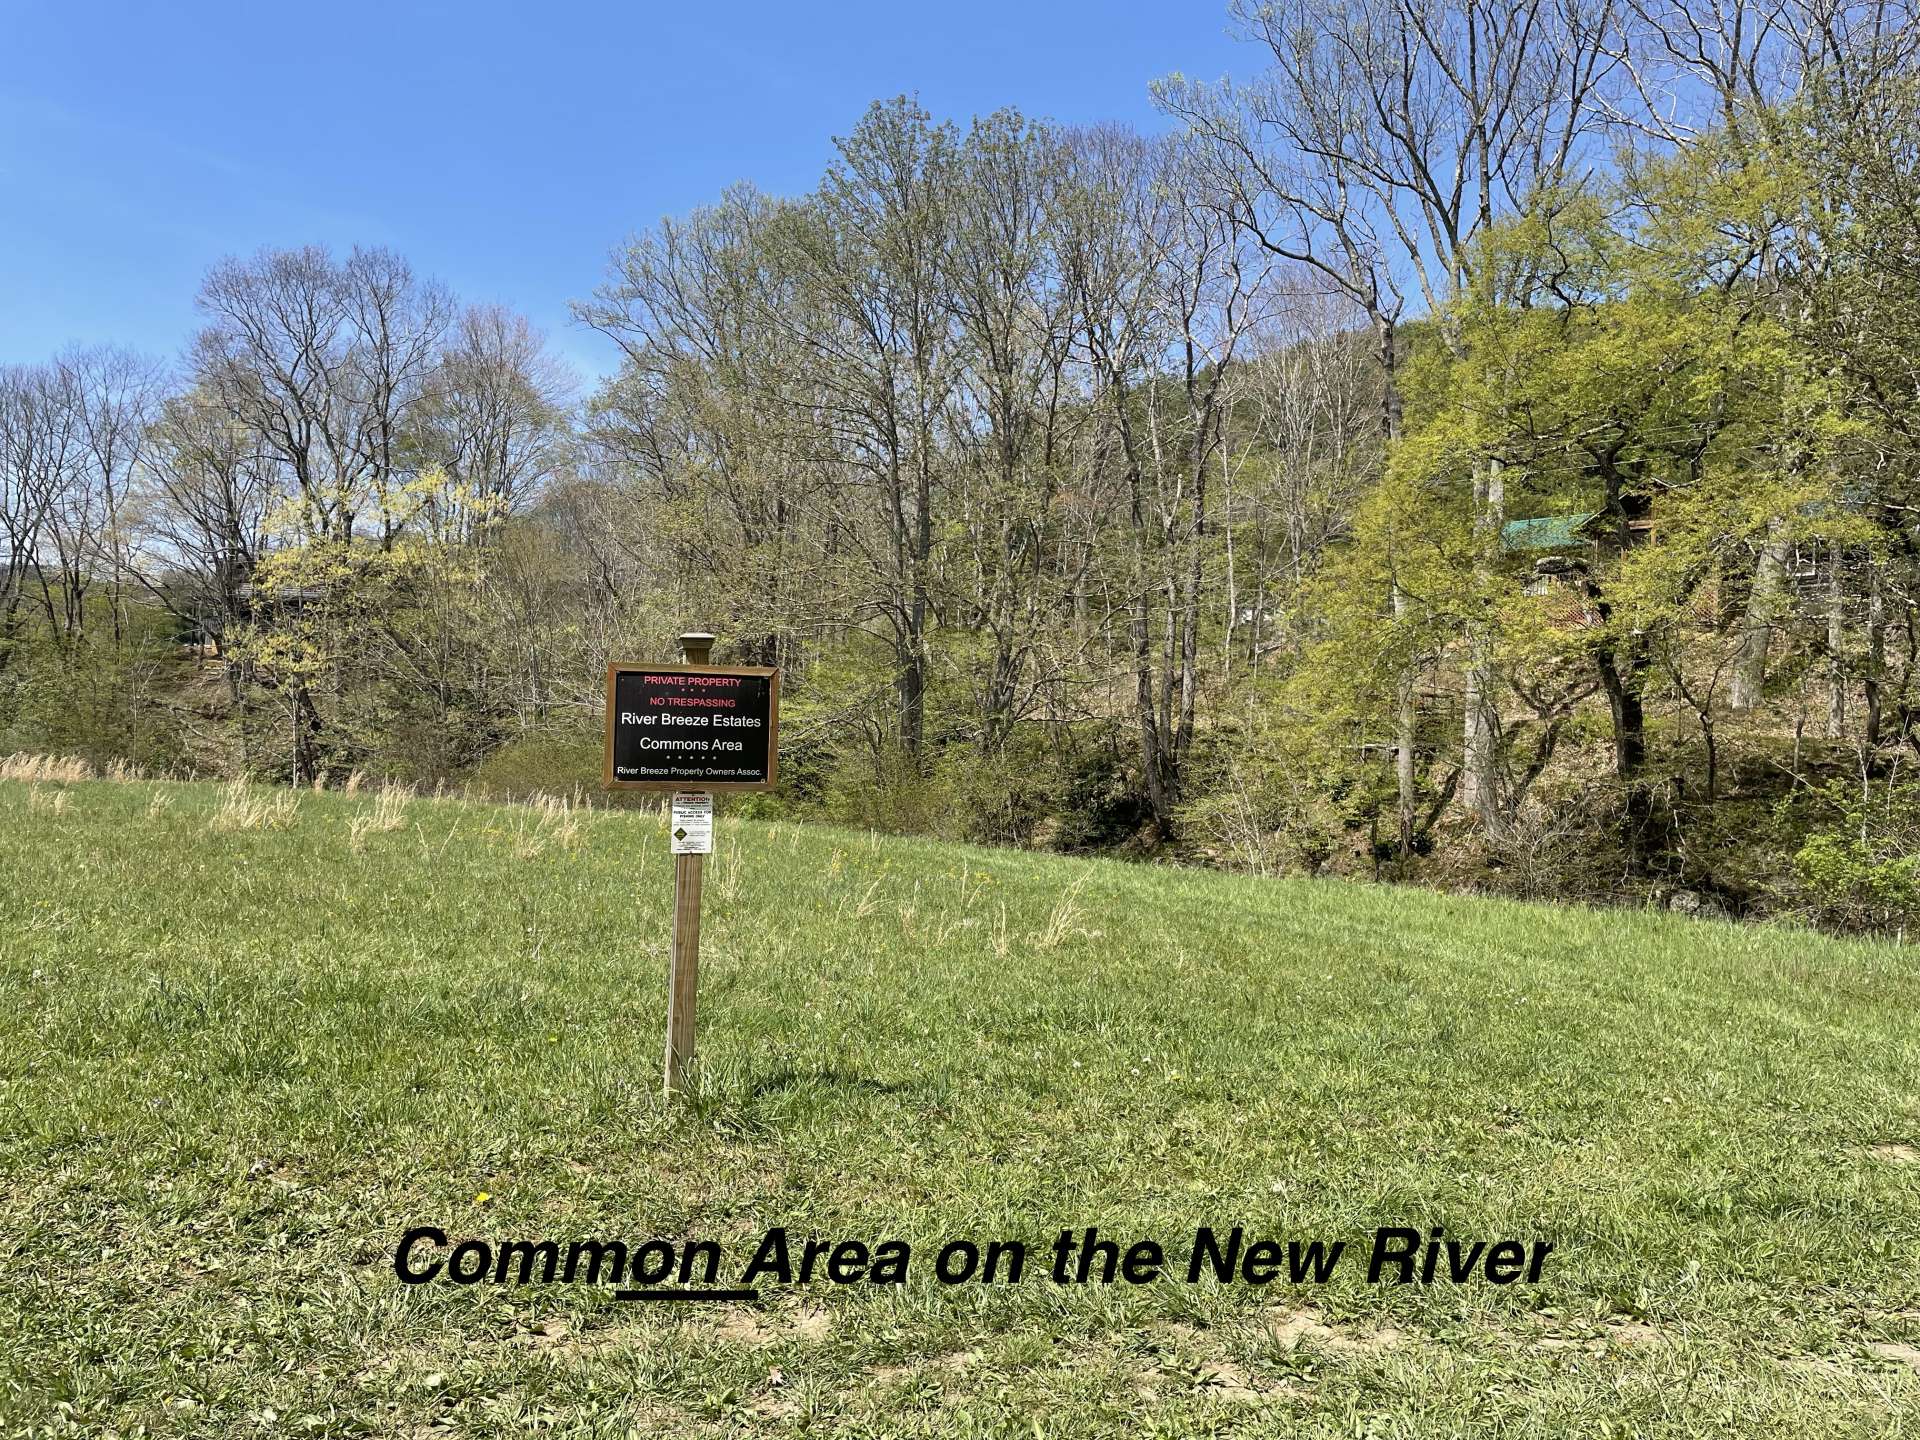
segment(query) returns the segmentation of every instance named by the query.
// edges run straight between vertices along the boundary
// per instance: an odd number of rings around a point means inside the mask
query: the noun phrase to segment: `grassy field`
[[[1920,976],[1917,952],[1650,915],[1557,910],[1339,883],[1279,883],[727,821],[708,871],[699,1095],[670,1108],[658,1096],[671,868],[658,818],[305,793],[279,814],[198,784],[0,784],[0,1431],[41,1435],[1440,1435],[1896,1435],[1920,1432]],[[921,1267],[949,1237],[1050,1240],[1068,1226],[1183,1248],[1199,1224],[1364,1243],[1379,1225],[1445,1226],[1451,1235],[1554,1242],[1538,1284],[1370,1285],[1354,1259],[1329,1284],[935,1285]],[[471,1237],[715,1238],[736,1270],[764,1230],[913,1243],[910,1283],[768,1286],[761,1306],[620,1304],[607,1286],[400,1285],[391,1252],[413,1224]]]

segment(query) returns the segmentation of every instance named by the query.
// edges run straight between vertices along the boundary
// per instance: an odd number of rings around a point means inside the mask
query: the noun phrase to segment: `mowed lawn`
[[[220,786],[0,784],[0,1430],[29,1435],[872,1435],[1901,1435],[1920,1427],[1920,951],[1649,915],[1533,907],[1343,883],[1273,882],[726,820],[708,869],[698,1097],[670,1107],[658,1095],[671,873],[661,818],[417,800],[374,817],[374,798],[303,794],[279,828],[219,828]],[[761,1306],[620,1304],[607,1286],[400,1285],[391,1252],[413,1224],[467,1238],[714,1238],[736,1272],[764,1230],[913,1244],[910,1284],[766,1286]],[[1153,1284],[936,1286],[932,1252],[953,1236],[1048,1242],[1067,1226],[1165,1243],[1178,1261],[1198,1224],[1354,1245],[1330,1286]],[[1555,1243],[1538,1284],[1368,1285],[1362,1261],[1372,1231],[1400,1224]]]

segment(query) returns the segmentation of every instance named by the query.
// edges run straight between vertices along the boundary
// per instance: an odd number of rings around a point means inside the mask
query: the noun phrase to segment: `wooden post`
[[[703,856],[698,854],[675,854],[674,911],[663,1086],[669,1095],[685,1092],[695,1054],[698,962]],[[714,635],[704,632],[686,632],[680,636],[683,658],[688,665],[709,664]]]

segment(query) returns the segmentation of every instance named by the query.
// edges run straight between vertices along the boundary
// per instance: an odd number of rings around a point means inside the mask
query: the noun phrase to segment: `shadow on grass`
[[[920,1085],[901,1081],[885,1082],[838,1067],[801,1068],[789,1066],[777,1069],[749,1081],[742,1099],[751,1102],[804,1089],[836,1089],[851,1093],[880,1097],[889,1097],[913,1093]]]

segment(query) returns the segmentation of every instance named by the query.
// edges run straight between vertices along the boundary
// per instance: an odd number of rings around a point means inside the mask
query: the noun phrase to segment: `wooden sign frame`
[[[689,791],[769,791],[776,787],[778,776],[778,752],[780,668],[761,666],[719,666],[703,664],[652,664],[640,662],[609,662],[606,674],[605,730],[603,752],[603,785],[605,789],[662,792]],[[730,675],[745,678],[768,678],[767,774],[765,781],[709,781],[690,778],[674,780],[615,780],[613,772],[616,679],[621,673]]]

